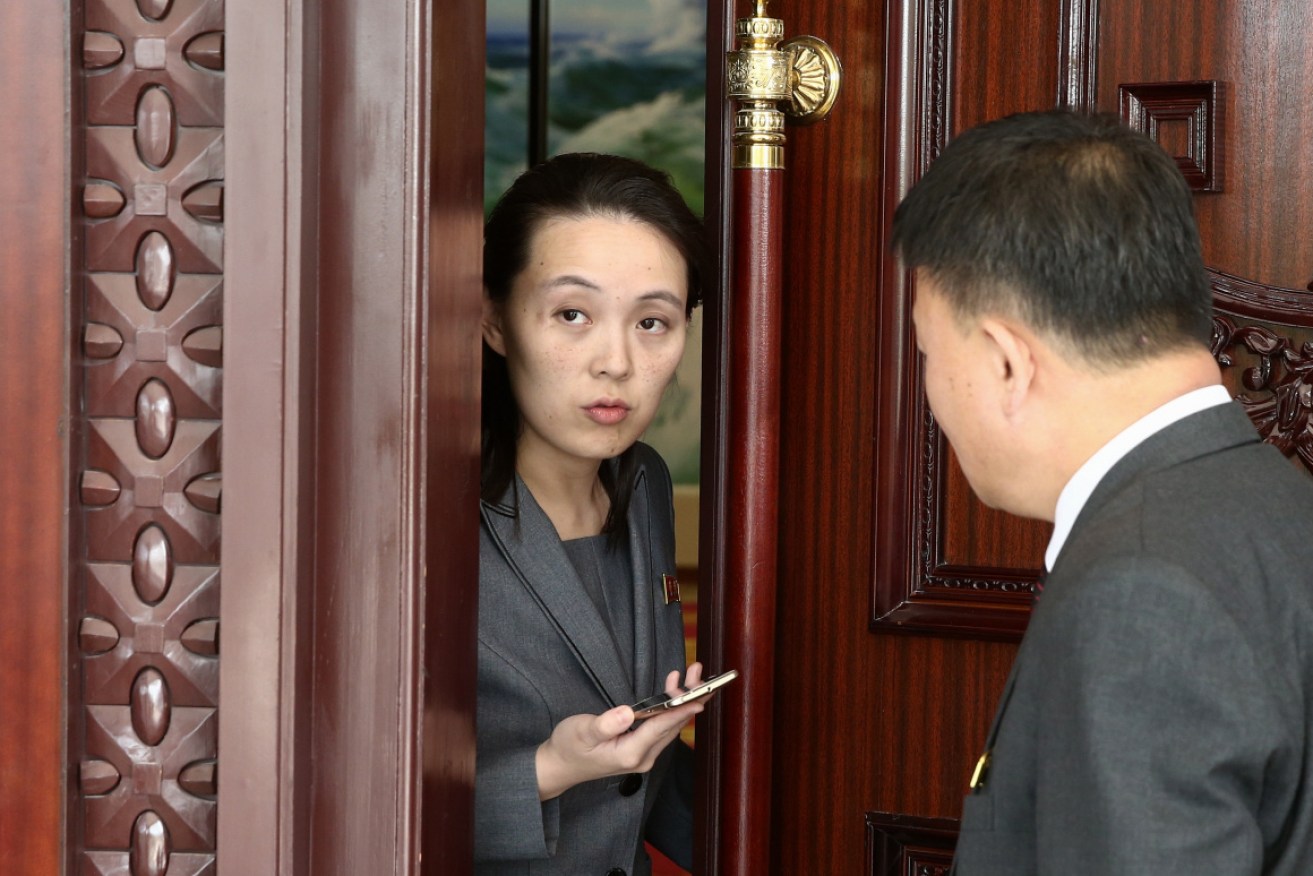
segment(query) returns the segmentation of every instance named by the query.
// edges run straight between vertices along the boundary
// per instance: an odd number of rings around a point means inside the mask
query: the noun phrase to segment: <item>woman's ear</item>
[[[486,290],[483,297],[482,330],[483,338],[490,348],[500,355],[506,356],[501,314],[501,308],[490,298]]]

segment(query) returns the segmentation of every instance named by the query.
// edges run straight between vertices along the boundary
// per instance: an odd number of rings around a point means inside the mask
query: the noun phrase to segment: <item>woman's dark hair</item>
[[[1049,111],[1014,115],[973,128],[949,144],[896,210],[892,242],[908,268],[921,268],[937,278],[959,316],[972,316],[990,309],[1011,309],[1035,326],[1067,339],[1090,365],[1140,361],[1156,353],[1211,341],[1211,300],[1189,188],[1174,160],[1151,139],[1126,127],[1115,116]]]
[[[592,153],[573,153],[556,156],[523,173],[502,196],[485,222],[483,262],[485,293],[496,306],[505,305],[516,277],[525,269],[534,234],[549,220],[559,218],[614,217],[640,222],[663,234],[681,255],[687,267],[687,317],[701,301],[705,248],[702,222],[691,212],[667,174],[630,158]],[[505,358],[484,344],[483,354],[481,497],[487,501],[498,501],[514,480],[517,443],[523,423],[511,388]],[[637,465],[633,446],[618,456],[615,465],[602,465],[599,475],[612,503],[603,531],[614,536],[623,532],[632,490],[617,487],[632,484]]]

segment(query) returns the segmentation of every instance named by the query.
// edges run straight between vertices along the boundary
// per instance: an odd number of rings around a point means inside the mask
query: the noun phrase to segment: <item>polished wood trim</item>
[[[774,651],[778,525],[780,317],[783,170],[738,170],[734,172],[734,235],[729,314],[729,367],[726,390],[725,444],[729,449],[724,468],[724,578],[719,600],[723,615],[721,668],[738,668],[741,680],[719,694],[726,730],[720,739],[720,873],[749,875],[767,872],[771,837],[770,774],[774,696]]]
[[[68,716],[81,709],[66,701],[69,684],[70,470],[70,416],[73,307],[82,297],[70,291],[70,183],[74,158],[70,151],[70,71],[68,10],[13,2],[0,11],[0,143],[4,144],[0,175],[0,354],[0,538],[0,595],[5,619],[0,624],[0,700],[5,716],[0,722],[0,859],[7,874],[58,874],[66,868],[67,812],[75,771],[68,762]]]
[[[220,873],[460,873],[470,867],[474,744],[474,676],[450,670],[469,661],[476,630],[479,256],[482,224],[482,80],[467,73],[482,68],[483,8],[463,7],[443,16],[444,42],[435,43],[428,5],[416,0],[379,10],[351,2],[265,4],[229,3],[228,210],[225,441],[240,452],[225,453],[223,698],[243,705],[221,723]],[[429,131],[444,123],[472,132],[461,142],[438,141]],[[360,58],[360,64],[325,64],[322,58]],[[450,85],[430,103],[435,79]]]
[[[871,621],[874,628],[897,627],[896,613],[906,602],[917,581],[914,542],[918,512],[914,477],[921,460],[915,440],[909,440],[907,423],[924,421],[926,414],[915,369],[907,363],[914,361],[910,318],[911,280],[896,258],[881,259],[881,294],[876,324],[887,327],[877,335],[876,374],[886,376],[878,383],[876,410],[876,464],[873,542],[876,546]],[[928,4],[923,1],[909,4],[891,2],[886,5],[885,95],[883,158],[884,196],[881,206],[881,242],[887,242],[897,205],[936,154],[936,132],[943,132],[947,124],[947,101],[941,86],[938,109],[921,109],[933,68],[927,60],[938,53],[931,48],[937,32],[925,26]]]
[[[729,454],[727,423],[728,330],[732,189],[731,153],[732,105],[723,95],[727,78],[726,53],[733,48],[734,0],[710,0],[707,5],[707,83],[704,217],[709,253],[704,292],[700,485],[698,576],[699,580],[697,656],[712,671],[730,667],[725,663],[722,606],[726,586],[724,521],[726,512],[726,464]],[[696,776],[694,872],[708,876],[719,873],[722,847],[730,840],[722,835],[721,810],[722,757],[726,717],[718,696],[696,720]]]
[[[310,656],[313,559],[314,340],[313,151],[316,138],[304,96],[307,28],[306,5],[296,0],[273,4],[251,0],[227,0],[226,235],[224,480],[221,702],[241,704],[224,710],[219,728],[219,801],[217,864],[220,876],[275,872],[295,876],[309,874],[309,802],[312,785]]]
[[[429,240],[428,146],[427,115],[431,95],[425,84],[431,58],[424,0],[379,5],[335,0],[318,5],[317,38],[306,66],[316,77],[306,90],[316,98],[318,152],[315,275],[317,297],[312,699],[311,722],[314,785],[310,802],[310,870],[317,875],[415,872],[421,790],[419,664],[423,625],[425,502],[426,275]],[[459,327],[472,335],[475,325],[459,321]],[[477,550],[474,542],[450,550]]]
[[[423,589],[421,753],[422,809],[417,828],[421,875],[438,876],[463,873],[472,861],[477,673],[452,669],[471,665],[477,650],[478,547],[480,460],[480,420],[484,124],[483,77],[469,73],[485,69],[485,4],[479,2],[434,7],[439,19],[420,26],[433,35],[431,76],[421,91],[433,93],[432,115],[423,114],[416,128],[429,133],[422,152],[430,156],[432,203],[429,210],[427,290],[423,305],[425,383],[423,389],[424,512],[421,578]],[[461,137],[443,137],[441,131],[461,130]]]
[[[1291,326],[1313,328],[1313,289],[1291,289],[1259,283],[1229,274],[1211,267],[1207,272],[1214,296],[1214,307],[1219,312]]]
[[[1099,5],[1098,0],[1061,0],[1061,9],[1058,51],[1058,106],[1088,112],[1093,108],[1097,89],[1097,49]]]

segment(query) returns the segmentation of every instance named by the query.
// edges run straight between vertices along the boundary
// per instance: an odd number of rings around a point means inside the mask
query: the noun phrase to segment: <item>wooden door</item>
[[[0,873],[29,876],[65,873],[206,874],[450,873],[468,869],[472,846],[474,676],[460,671],[474,652],[477,586],[478,410],[484,3],[413,0],[381,6],[361,0],[86,0],[56,11],[22,0],[0,10],[0,79],[0,132],[0,599]]]
[[[1306,235],[1313,203],[1313,105],[1305,98],[1313,81],[1313,24],[1300,1],[1207,0],[1182,19],[1176,7],[1117,0],[1047,0],[1035,3],[943,0],[772,2],[769,14],[785,20],[787,36],[810,32],[828,41],[844,63],[844,91],[829,121],[790,132],[783,195],[778,511],[771,718],[747,781],[746,799],[768,810],[766,830],[738,836],[718,830],[714,811],[704,819],[706,872],[738,846],[767,844],[770,873],[946,873],[963,793],[1027,618],[1030,584],[1040,566],[1049,527],[991,511],[976,502],[925,406],[910,325],[908,282],[886,250],[889,222],[899,198],[958,130],[1011,112],[1065,105],[1118,112],[1151,132],[1178,160],[1198,191],[1196,206],[1217,296],[1215,349],[1231,389],[1246,396],[1259,429],[1303,467],[1311,464],[1309,325],[1313,325],[1312,266]],[[733,314],[708,310],[708,450],[703,472],[724,472],[724,420],[737,400],[724,398],[723,365],[737,354],[724,324]],[[739,582],[724,579],[716,531],[706,531],[699,647],[713,659]],[[723,704],[707,714],[697,736],[710,774],[717,770],[718,739],[762,738],[761,727],[734,727]],[[712,4],[712,45],[719,51],[749,3]],[[723,196],[707,202],[722,220],[722,246],[733,247],[723,154],[719,171]],[[728,129],[723,106],[709,113],[709,131]],[[719,474],[712,491],[737,489]],[[713,60],[708,82],[724,82]]]

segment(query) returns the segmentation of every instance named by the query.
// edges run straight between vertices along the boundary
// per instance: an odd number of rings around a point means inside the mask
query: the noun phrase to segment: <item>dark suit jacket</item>
[[[1110,469],[1080,513],[1034,611],[987,742],[992,757],[982,787],[966,797],[955,865],[958,876],[990,874],[1179,874],[1184,875],[1313,874],[1313,483],[1272,447],[1261,444],[1242,408],[1230,403],[1191,415],[1150,438]]]
[[[679,742],[664,752],[651,772],[638,778],[615,777],[584,783],[545,803],[538,800],[534,753],[562,718],[581,713],[597,714],[622,703],[631,703],[662,690],[667,672],[685,667],[684,632],[679,602],[664,603],[663,574],[675,575],[672,488],[667,468],[656,452],[640,443],[638,470],[628,516],[635,613],[635,680],[626,677],[607,626],[569,560],[553,526],[518,477],[518,515],[513,487],[499,503],[483,503],[481,527],[475,840],[477,874],[602,874],[615,867],[639,875],[651,868],[643,844],[645,825],[665,832],[650,838],[663,851],[679,843],[691,846],[692,812],[674,782],[664,783]]]

